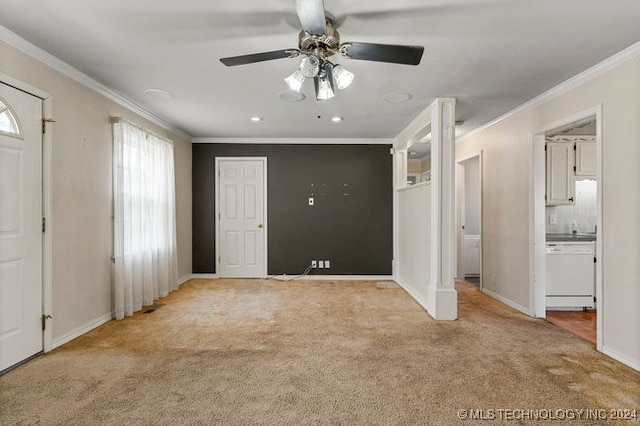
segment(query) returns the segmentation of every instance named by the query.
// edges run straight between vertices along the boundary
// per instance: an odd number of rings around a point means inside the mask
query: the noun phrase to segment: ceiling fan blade
[[[299,55],[299,51],[296,49],[286,49],[282,50],[279,50],[231,57],[221,58],[220,61],[227,66],[234,66],[278,59],[295,57]]]
[[[341,44],[340,51],[345,57],[353,59],[382,62],[410,65],[419,65],[424,50],[423,46],[398,45],[367,43],[348,42]]]
[[[326,20],[323,0],[296,0],[295,5],[297,13],[301,23],[303,30],[313,35],[322,35],[326,33]]]

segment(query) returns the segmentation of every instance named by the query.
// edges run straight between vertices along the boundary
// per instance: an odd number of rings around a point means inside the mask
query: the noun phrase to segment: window
[[[120,318],[153,303],[156,298],[165,296],[177,286],[177,262],[173,142],[127,121],[118,119],[113,124],[114,140],[114,243],[116,318]]]
[[[15,116],[10,109],[6,103],[0,98],[0,132],[7,134],[20,135],[20,130]]]

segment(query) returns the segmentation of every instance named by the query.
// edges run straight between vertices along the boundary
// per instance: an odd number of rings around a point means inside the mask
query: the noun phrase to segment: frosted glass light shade
[[[336,95],[335,94],[328,80],[329,79],[320,79],[319,82],[319,86],[317,95],[317,99],[320,100],[327,100],[332,98]]]
[[[299,66],[300,70],[304,76],[308,78],[312,78],[317,76],[320,70],[320,62],[318,58],[314,56],[304,56],[301,61]]]
[[[354,74],[346,69],[340,65],[336,65],[333,69],[333,75],[338,89],[342,90],[349,86],[353,82],[354,78]]]
[[[301,70],[295,70],[292,74],[285,79],[285,81],[291,90],[299,92],[305,79],[305,77]]]
[[[327,100],[333,98],[335,94],[333,87],[331,68],[331,65],[323,67],[315,81],[316,95],[317,100]]]

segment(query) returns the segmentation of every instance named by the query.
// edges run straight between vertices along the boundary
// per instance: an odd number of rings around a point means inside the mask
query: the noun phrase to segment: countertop
[[[569,233],[546,233],[546,242],[589,242],[596,241],[596,233],[579,233],[575,234]]]

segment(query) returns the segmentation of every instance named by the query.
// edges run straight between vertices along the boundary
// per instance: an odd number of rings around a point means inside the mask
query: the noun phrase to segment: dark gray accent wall
[[[392,218],[392,158],[389,145],[296,145],[274,144],[193,144],[193,273],[215,273],[215,157],[250,156],[267,157],[268,192],[267,196],[268,274],[300,274],[312,260],[331,260],[331,269],[314,269],[313,274],[348,275],[390,275],[392,271],[393,231]],[[314,196],[314,206],[307,205],[309,196]]]

